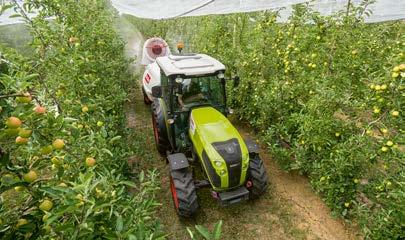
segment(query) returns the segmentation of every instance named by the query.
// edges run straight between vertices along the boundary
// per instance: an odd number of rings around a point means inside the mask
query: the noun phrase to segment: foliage
[[[260,133],[276,160],[285,170],[297,170],[309,176],[312,185],[336,214],[349,218],[355,217],[360,224],[366,238],[379,239],[403,239],[403,215],[405,203],[404,146],[404,123],[403,118],[405,63],[403,21],[374,24],[364,24],[363,16],[371,13],[366,9],[370,1],[364,1],[359,6],[349,5],[348,11],[340,12],[331,16],[322,16],[305,5],[297,5],[286,23],[277,23],[278,12],[266,12],[185,18],[156,22],[142,27],[147,29],[146,36],[162,34],[173,48],[178,40],[185,42],[186,50],[210,54],[227,65],[227,75],[239,75],[242,80],[240,86],[229,91],[229,101],[240,118],[250,124]],[[135,25],[140,21],[134,20]]]
[[[147,39],[148,38],[161,36],[165,36],[167,34],[168,28],[168,22],[164,21],[156,21],[151,19],[147,19],[135,18],[130,15],[124,15],[125,18],[130,21],[132,25],[136,27],[137,30],[141,32],[143,36]]]
[[[153,197],[157,188],[155,171],[139,172],[133,176],[129,175],[127,159],[135,143],[127,144],[129,130],[125,128],[123,104],[127,97],[123,84],[129,77],[127,70],[128,63],[123,54],[124,45],[113,28],[114,15],[108,1],[40,0],[30,0],[20,4],[15,1],[5,7],[16,8],[16,16],[25,20],[32,37],[31,47],[34,52],[28,57],[23,57],[13,49],[1,46],[0,105],[1,182],[0,187],[0,239],[81,239],[85,238],[128,239],[159,239],[164,237],[160,234],[159,225],[151,217],[157,205]],[[25,15],[36,8],[39,14],[31,19]]]
[[[196,225],[195,228],[196,229],[198,234],[206,240],[219,240],[221,236],[221,234],[222,220],[221,220],[215,224],[214,229],[212,233],[206,228],[205,227],[200,225]],[[187,228],[187,230],[192,240],[197,239],[198,239],[190,228]]]

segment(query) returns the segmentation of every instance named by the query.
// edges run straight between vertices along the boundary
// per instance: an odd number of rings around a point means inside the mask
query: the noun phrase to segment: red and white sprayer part
[[[168,45],[165,40],[162,39],[157,37],[155,37],[149,39],[145,41],[143,48],[143,51],[141,64],[143,65],[147,65],[152,63],[155,62],[156,58],[159,57],[168,56],[170,53],[170,49]]]

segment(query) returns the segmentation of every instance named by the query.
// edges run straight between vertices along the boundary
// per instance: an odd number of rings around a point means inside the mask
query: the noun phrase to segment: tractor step
[[[219,202],[221,206],[228,206],[228,205],[240,202],[244,200],[248,200],[249,198],[249,192],[247,188],[243,186],[233,190],[224,192],[220,192],[217,194]]]

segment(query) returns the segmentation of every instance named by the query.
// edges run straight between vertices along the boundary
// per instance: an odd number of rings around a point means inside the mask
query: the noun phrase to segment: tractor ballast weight
[[[153,131],[158,152],[167,157],[170,168],[170,184],[174,204],[178,214],[183,217],[189,217],[196,213],[198,206],[196,190],[201,187],[211,187],[212,196],[220,201],[220,205],[227,205],[251,198],[255,198],[263,194],[267,187],[267,175],[262,161],[259,155],[259,147],[252,141],[245,141],[227,118],[226,93],[225,66],[217,60],[205,54],[185,54],[173,55],[169,54],[164,56],[156,57],[156,61],[152,62],[146,66],[142,81],[142,90],[146,104],[151,104]],[[194,173],[197,168],[201,169],[204,175],[203,179],[197,179]],[[234,85],[238,85],[239,79],[234,78]],[[165,52],[170,53],[170,49]]]

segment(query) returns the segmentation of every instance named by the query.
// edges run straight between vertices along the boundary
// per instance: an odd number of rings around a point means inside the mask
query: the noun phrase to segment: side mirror
[[[235,76],[233,79],[234,82],[233,87],[235,88],[239,86],[240,80],[239,76]]]
[[[152,96],[155,98],[159,98],[162,97],[162,90],[161,86],[155,86],[151,88],[152,92]]]

